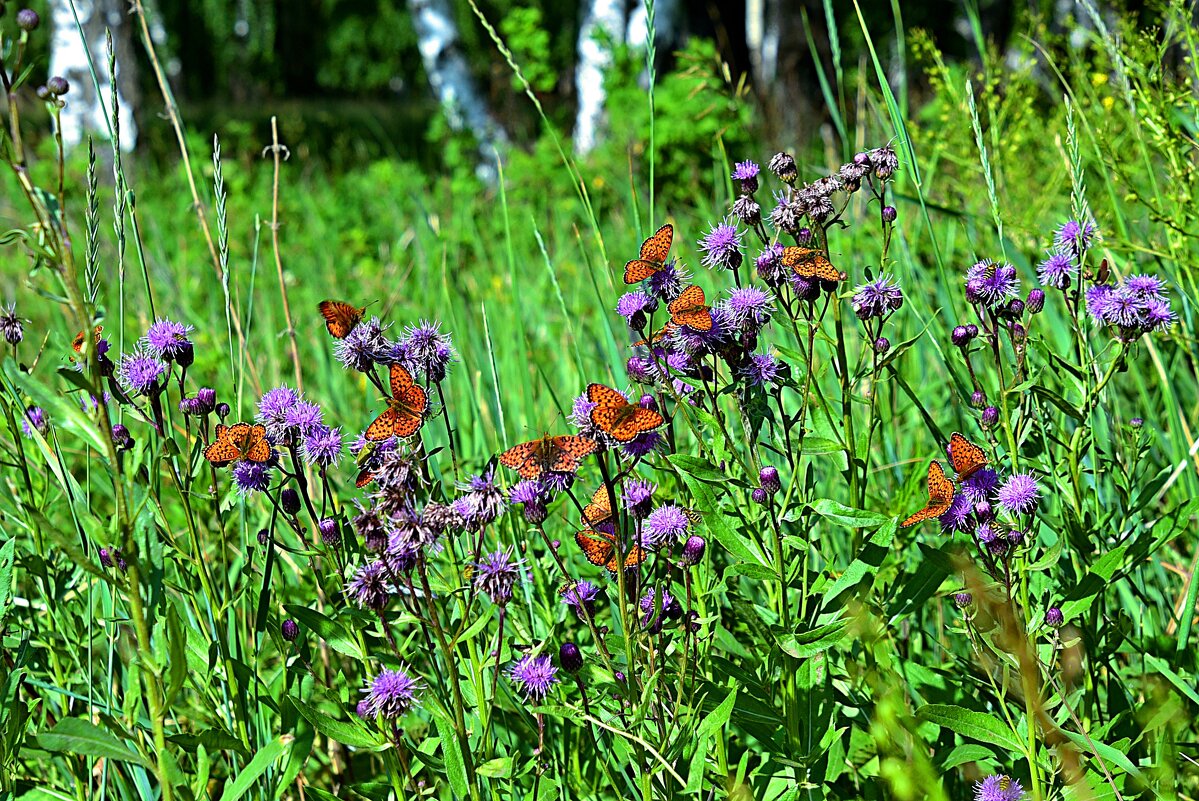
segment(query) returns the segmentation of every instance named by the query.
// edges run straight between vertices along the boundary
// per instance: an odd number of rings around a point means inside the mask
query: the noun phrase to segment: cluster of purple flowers
[[[377,366],[400,364],[414,376],[422,376],[434,383],[444,380],[450,364],[456,357],[450,336],[441,331],[439,322],[423,321],[417,325],[407,327],[400,339],[393,341],[386,336],[388,326],[374,316],[355,326],[335,347],[335,356],[346,369],[361,372],[370,372]]]
[[[306,461],[322,470],[335,466],[339,460],[343,449],[342,435],[339,427],[331,427],[324,423],[322,410],[317,404],[307,401],[295,390],[285,385],[281,385],[266,392],[259,401],[256,418],[266,429],[268,439],[274,444],[282,446],[298,446]]]
[[[1025,536],[1021,524],[1029,521],[1040,500],[1040,489],[1036,479],[1030,472],[1015,473],[1002,480],[995,469],[986,465],[960,480],[950,508],[939,517],[943,533],[965,532],[970,535],[979,547],[986,563],[993,573],[1025,542]]]
[[[1121,342],[1130,342],[1149,332],[1165,331],[1171,327],[1177,318],[1165,293],[1165,283],[1156,276],[1140,274],[1130,276],[1114,285],[1104,283],[1096,284],[1086,291],[1086,310],[1097,325],[1110,327]]]

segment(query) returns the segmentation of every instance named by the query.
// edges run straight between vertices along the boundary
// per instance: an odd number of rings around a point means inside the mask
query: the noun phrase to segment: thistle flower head
[[[655,483],[646,479],[636,478],[625,482],[623,489],[623,496],[622,500],[625,507],[638,519],[643,518],[650,511],[653,495],[657,487]]]
[[[130,395],[147,395],[155,392],[159,385],[159,380],[167,373],[167,365],[147,350],[140,348],[130,353],[123,355],[117,369],[117,380]]]
[[[280,438],[288,426],[287,419],[288,414],[300,403],[300,396],[296,391],[285,385],[281,385],[265,393],[259,401],[256,419],[266,427],[268,434],[275,438]]]
[[[641,537],[641,546],[652,551],[673,545],[686,536],[689,530],[690,521],[684,510],[674,504],[665,504],[653,510],[645,519]]]
[[[347,369],[363,372],[367,372],[374,368],[375,364],[391,361],[394,347],[386,338],[384,334],[386,328],[376,316],[361,322],[351,330],[347,336],[337,342],[334,352],[338,361]]]
[[[474,475],[464,484],[458,487],[463,493],[455,502],[455,508],[465,519],[469,526],[478,531],[495,520],[504,512],[505,506],[504,492],[495,481],[495,466],[490,464],[483,473]]]
[[[997,774],[988,777],[975,784],[975,801],[1023,801],[1025,793],[1019,782],[1006,776]]]
[[[505,547],[488,554],[475,564],[474,582],[477,589],[487,595],[495,604],[503,606],[512,599],[514,586],[523,574],[523,563],[519,560],[513,559],[511,551]]]
[[[1031,512],[1036,508],[1039,498],[1039,487],[1035,478],[1030,472],[1012,474],[999,489],[996,496],[999,506],[1012,516],[1022,515]]]
[[[754,353],[746,364],[740,368],[740,374],[748,381],[751,386],[767,388],[773,387],[779,379],[781,372],[781,366],[778,360],[770,353]]]
[[[361,608],[367,608],[377,611],[384,609],[390,599],[391,589],[387,576],[387,568],[383,561],[375,560],[364,564],[357,570],[354,576],[346,586],[346,593],[353,602]]]
[[[232,476],[239,493],[246,495],[257,492],[265,492],[269,489],[271,478],[271,468],[265,463],[260,463],[247,460],[239,460],[232,466]]]
[[[139,342],[139,346],[159,360],[171,362],[193,346],[188,337],[193,328],[189,325],[175,322],[165,318],[159,318],[149,326],[147,332]]]
[[[0,334],[9,345],[15,346],[23,340],[23,321],[16,315],[15,304],[9,304],[0,311]]]
[[[1077,274],[1077,268],[1070,254],[1059,250],[1049,252],[1048,256],[1038,265],[1037,272],[1039,281],[1044,286],[1059,289],[1064,289],[1069,286],[1072,279]]]
[[[411,677],[404,669],[382,670],[363,692],[367,694],[365,700],[369,716],[380,716],[389,720],[394,720],[402,716],[417,703],[417,694],[422,687],[421,682]]]
[[[510,677],[529,703],[537,703],[543,700],[559,680],[556,674],[558,670],[548,655],[529,655],[523,656],[510,670]]]
[[[750,285],[730,290],[729,297],[725,303],[734,328],[744,335],[755,335],[762,330],[769,321],[774,311],[773,299],[770,294],[758,287]]]
[[[708,234],[698,243],[703,256],[702,263],[709,268],[718,269],[731,269],[740,265],[741,259],[741,239],[742,233],[734,222],[726,220],[711,228]]]
[[[802,221],[808,210],[801,199],[785,191],[776,191],[774,195],[775,205],[769,215],[772,226],[778,231],[793,236],[797,235]]]
[[[580,618],[584,618],[585,614],[589,616],[593,614],[595,602],[599,595],[599,590],[592,582],[585,580],[580,580],[574,582],[561,593],[562,601],[577,614]]]
[[[988,260],[983,260],[971,266],[966,275],[966,297],[970,303],[979,303],[993,310],[998,310],[1017,297],[1019,290],[1019,281],[1014,267],[1009,264],[996,264]]]
[[[642,288],[659,301],[665,303],[669,303],[676,299],[690,279],[688,271],[672,259],[666,262],[661,269],[655,272],[642,284]]]
[[[33,438],[33,433],[35,430],[44,436],[48,430],[48,421],[45,412],[41,407],[35,406],[30,406],[26,410],[21,423],[23,434],[26,438]]]
[[[417,325],[411,325],[406,328],[404,334],[397,347],[405,354],[407,362],[417,371],[427,376],[430,381],[438,382],[444,379],[449,365],[456,357],[450,336],[440,330],[441,322],[423,320]]]
[[[330,427],[322,424],[318,424],[308,430],[303,439],[304,456],[308,462],[324,470],[336,465],[340,457],[343,444],[340,428]]]
[[[632,328],[639,330],[645,326],[648,315],[653,312],[657,305],[656,301],[645,292],[638,290],[625,293],[619,300],[616,309],[617,313],[621,315]]]
[[[893,177],[899,166],[898,156],[889,144],[869,152],[869,159],[874,168],[875,176],[885,181]]]
[[[1054,241],[1058,248],[1071,254],[1076,258],[1081,258],[1082,254],[1090,248],[1097,235],[1097,231],[1094,225],[1088,221],[1067,220],[1054,232]]]
[[[858,319],[865,320],[882,317],[899,309],[904,301],[902,291],[896,282],[889,276],[884,275],[873,281],[859,286],[852,297],[851,302]]]

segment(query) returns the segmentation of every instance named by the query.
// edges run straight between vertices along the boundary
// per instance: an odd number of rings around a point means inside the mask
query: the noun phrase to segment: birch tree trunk
[[[480,161],[476,171],[479,177],[490,182],[495,179],[495,151],[501,151],[508,141],[506,133],[490,112],[470,73],[467,62],[458,47],[459,34],[447,0],[407,0],[418,37],[418,46],[431,88],[446,112],[449,123],[454,130],[465,130],[472,134],[478,143]]]
[[[606,94],[604,86],[605,72],[612,62],[612,44],[624,37],[626,24],[623,1],[619,0],[586,0],[586,11],[580,30],[577,49],[576,84],[577,106],[574,134],[574,147],[577,154],[584,155],[592,150],[598,141],[602,127]]]
[[[109,75],[106,30],[111,30],[117,65],[116,80],[120,145],[123,150],[131,150],[137,142],[137,128],[134,117],[135,105],[138,99],[135,60],[132,48],[130,19],[126,14],[126,3],[121,0],[74,0],[74,12],[71,0],[54,0],[51,4],[52,33],[49,74],[66,78],[70,86],[61,115],[63,146],[69,149],[80,144],[88,133],[108,133],[113,76]],[[100,91],[95,90],[88,58],[90,52]]]

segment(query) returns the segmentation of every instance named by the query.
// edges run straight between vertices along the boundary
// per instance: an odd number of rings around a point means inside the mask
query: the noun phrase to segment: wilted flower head
[[[1019,782],[1004,775],[995,774],[988,777],[975,784],[975,801],[1023,801],[1025,793]]]
[[[732,206],[732,213],[734,217],[747,226],[754,227],[761,221],[761,207],[751,195],[743,194],[737,197]]]
[[[1039,488],[1035,478],[1031,473],[1018,473],[1009,477],[999,489],[996,497],[1000,507],[1012,515],[1022,515],[1035,510],[1039,497]]]
[[[368,608],[378,611],[386,607],[390,597],[391,590],[387,578],[385,564],[380,559],[362,564],[346,587],[346,594],[361,608]]]
[[[394,720],[400,717],[415,705],[417,700],[417,693],[421,688],[421,684],[402,669],[381,671],[368,688],[363,690],[369,716],[379,715],[388,720]]]
[[[476,589],[484,593],[497,605],[505,605],[512,599],[513,588],[522,575],[523,570],[522,561],[513,559],[511,551],[505,547],[485,555],[475,566],[474,581]]]
[[[48,430],[48,422],[44,411],[41,407],[35,406],[30,406],[26,410],[21,423],[23,433],[26,438],[32,438],[35,430],[44,435]]]
[[[712,227],[708,234],[698,243],[703,256],[702,263],[709,268],[722,269],[731,269],[739,266],[742,258],[741,251],[741,238],[742,234],[735,224],[726,220]]]
[[[394,348],[384,335],[386,328],[377,317],[372,317],[368,320],[363,321],[353,328],[346,337],[338,341],[335,347],[335,356],[345,368],[362,372],[372,370],[376,363],[388,361]]]
[[[478,530],[496,520],[505,510],[505,500],[503,491],[496,482],[494,465],[490,465],[483,473],[472,476],[467,482],[459,487],[463,492],[454,502],[454,507],[472,528]]]
[[[271,469],[267,464],[245,460],[239,460],[232,466],[232,475],[236,486],[239,492],[244,495],[256,492],[265,492],[269,489],[271,477]]]
[[[881,317],[896,311],[902,306],[903,300],[902,290],[890,276],[884,275],[873,281],[859,286],[855,291],[851,301],[854,310],[859,319],[866,320]]]
[[[139,348],[133,352],[122,356],[117,371],[117,378],[122,387],[131,395],[146,395],[156,391],[159,386],[159,381],[167,372],[167,366],[149,351]]]
[[[165,361],[172,361],[192,345],[187,335],[194,330],[192,326],[175,322],[165,318],[160,318],[150,325],[146,334],[142,338],[138,345],[159,359]]]
[[[1017,297],[1019,290],[1019,282],[1015,267],[1007,263],[997,264],[987,259],[973,264],[966,273],[966,297],[970,303],[980,303],[993,310],[998,310]]]
[[[528,702],[539,702],[543,700],[552,688],[559,680],[556,675],[557,669],[548,655],[535,655],[529,654],[520,659],[510,670],[510,676]]]
[[[869,159],[874,168],[875,176],[882,180],[889,180],[897,170],[899,165],[898,156],[889,144],[869,152]]]
[[[1066,220],[1055,232],[1054,240],[1057,247],[1071,254],[1076,258],[1081,258],[1082,254],[1090,248],[1097,234],[1095,226],[1089,221]]]
[[[15,346],[21,342],[23,338],[23,327],[22,320],[16,315],[15,308],[15,304],[9,304],[0,311],[0,334],[9,345]]]
[[[770,159],[769,166],[770,170],[778,177],[785,182],[790,184],[794,182],[798,176],[798,171],[794,159],[790,154],[783,152],[779,152]]]
[[[642,547],[653,550],[675,544],[688,533],[690,521],[685,511],[679,507],[672,504],[665,504],[652,511],[645,519],[641,537],[641,543]]]
[[[801,199],[785,191],[776,191],[774,195],[775,205],[770,214],[770,220],[772,225],[776,230],[792,236],[797,235],[800,229],[800,225],[808,210]]]

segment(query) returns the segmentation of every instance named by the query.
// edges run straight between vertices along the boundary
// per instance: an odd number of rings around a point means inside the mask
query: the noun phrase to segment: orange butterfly
[[[954,495],[954,485],[946,476],[939,462],[934,460],[930,465],[928,471],[927,482],[929,499],[925,507],[909,517],[901,523],[901,527],[908,527],[944,514],[951,506]]]
[[[591,501],[584,507],[581,520],[582,524],[592,528],[612,518],[612,512],[606,485],[601,484],[593,495]]]
[[[375,480],[376,476],[372,471],[366,468],[363,468],[356,478],[355,484],[357,488],[363,488]]]
[[[370,424],[364,435],[367,440],[381,441],[393,436],[404,438],[414,435],[422,424],[428,404],[427,394],[424,388],[414,383],[411,374],[399,364],[392,364],[390,368],[390,386],[392,397],[386,400],[388,408]]]
[[[216,425],[216,439],[204,449],[204,456],[216,467],[223,467],[235,461],[244,460],[261,463],[267,461],[271,455],[271,448],[265,437],[266,431],[264,425],[251,425],[247,423],[238,423],[232,426]]]
[[[629,284],[637,283],[646,279],[663,268],[672,242],[674,229],[670,223],[659,228],[656,233],[644,241],[641,247],[639,258],[627,262],[625,266],[624,283]]]
[[[796,275],[805,278],[814,278],[825,281],[836,282],[841,280],[841,274],[834,267],[822,251],[818,249],[790,246],[784,248],[781,260],[782,265],[792,269]]]
[[[671,316],[670,324],[677,326],[686,326],[697,331],[710,331],[713,324],[710,307],[706,303],[703,289],[695,284],[684,289],[678,297],[667,306]]]
[[[626,397],[614,389],[598,383],[591,383],[587,389],[587,396],[589,401],[597,405],[590,412],[591,423],[620,442],[628,442],[640,434],[657,428],[665,422],[663,417],[659,412],[629,402]]]
[[[646,346],[652,343],[656,343],[673,334],[679,327],[669,320],[660,330],[651,335],[650,339],[641,339],[632,343],[629,347],[639,347]]]
[[[541,438],[516,445],[500,455],[499,462],[505,466],[516,470],[523,479],[535,479],[545,472],[573,473],[577,471],[582,460],[596,450],[598,444],[590,438],[572,435],[552,436],[546,435]]]
[[[592,530],[578,531],[575,536],[576,542],[583,551],[585,556],[591,564],[605,567],[610,573],[616,573],[618,568],[618,561],[616,549],[616,539],[614,535]],[[629,568],[638,565],[646,559],[646,553],[639,545],[635,545],[626,551],[624,561],[624,567]]]
[[[948,449],[948,457],[959,481],[965,480],[987,464],[989,460],[981,447],[972,443],[959,433],[955,432],[950,439]]]
[[[336,339],[344,339],[362,320],[366,307],[357,308],[345,302],[333,300],[322,300],[318,307],[321,314],[325,321],[328,332]]]
[[[86,329],[77,333],[72,342],[72,349],[78,354],[82,354],[86,333]],[[98,344],[101,340],[102,336],[103,326],[98,325],[94,328],[93,335],[93,344]],[[73,364],[75,361],[75,357],[68,357]]]

